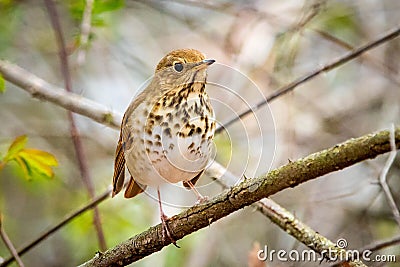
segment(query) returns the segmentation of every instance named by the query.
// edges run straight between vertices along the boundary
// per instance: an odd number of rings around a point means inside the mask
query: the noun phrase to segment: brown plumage
[[[125,113],[122,121],[119,141],[116,150],[113,181],[113,197],[123,189],[126,165],[131,176],[124,194],[125,198],[131,198],[144,191],[148,185],[156,187],[160,196],[159,186],[164,183],[172,183],[183,182],[185,187],[193,189],[199,199],[204,199],[194,187],[194,185],[203,173],[211,153],[211,145],[214,134],[214,114],[205,87],[208,66],[212,64],[215,60],[206,60],[202,53],[193,49],[183,49],[170,52],[158,63],[153,78],[147,86],[131,103]],[[161,218],[166,232],[172,240],[165,222],[166,218],[161,207],[161,200],[159,199]]]

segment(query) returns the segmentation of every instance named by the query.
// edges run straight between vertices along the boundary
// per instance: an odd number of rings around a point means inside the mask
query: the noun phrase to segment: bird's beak
[[[204,59],[202,62],[201,60],[202,64],[210,65],[214,63],[216,61],[213,59]]]
[[[210,65],[214,63],[216,61],[213,59],[205,59],[201,61],[196,64],[195,68],[199,70],[202,69],[206,68]]]

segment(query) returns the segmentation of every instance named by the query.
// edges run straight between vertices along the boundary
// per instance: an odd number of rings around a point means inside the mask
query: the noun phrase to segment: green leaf
[[[7,154],[1,162],[0,160],[0,170],[4,167],[7,162],[11,161],[15,161],[19,166],[22,170],[26,179],[31,179],[42,176],[48,178],[52,178],[54,175],[53,167],[58,165],[57,159],[50,153],[41,150],[35,149],[25,148],[27,141],[27,137],[23,135],[16,138],[10,146],[8,150]]]
[[[20,156],[24,156],[27,155],[44,164],[51,166],[56,166],[59,164],[58,163],[54,155],[45,151],[40,150],[36,149],[23,149],[19,154]]]
[[[0,73],[0,93],[4,93],[5,91],[5,82],[4,78]]]
[[[7,161],[13,160],[18,153],[24,148],[28,140],[26,135],[21,135],[16,138],[10,146],[4,159],[5,163]]]
[[[23,149],[18,153],[18,157],[22,159],[26,164],[30,178],[32,178],[37,174],[42,175],[48,178],[52,178],[54,176],[54,172],[51,166],[57,166],[58,163],[55,157],[51,154],[47,152],[35,149]]]
[[[26,160],[25,162],[22,158],[18,157],[15,157],[14,159],[18,164],[22,170],[26,179],[28,180],[32,179],[31,172],[29,169],[29,167],[26,162]]]

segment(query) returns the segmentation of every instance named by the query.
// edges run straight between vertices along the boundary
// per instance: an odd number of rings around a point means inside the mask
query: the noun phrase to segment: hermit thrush
[[[194,186],[202,174],[210,157],[215,127],[214,113],[205,89],[208,66],[216,60],[206,59],[202,53],[193,49],[174,50],[167,54],[157,65],[154,76],[148,85],[130,104],[124,115],[121,126],[120,136],[116,150],[113,181],[113,196],[121,191],[124,184],[125,170],[125,163],[131,176],[124,195],[128,199],[144,191],[148,185],[157,188],[161,219],[164,233],[175,243],[169,232],[166,223],[167,218],[162,209],[159,186],[165,183],[176,183],[182,181],[184,186],[189,189],[193,189],[199,200],[204,199]]]

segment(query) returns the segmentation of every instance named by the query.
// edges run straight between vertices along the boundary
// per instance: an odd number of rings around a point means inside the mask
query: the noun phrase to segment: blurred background
[[[196,48],[218,62],[209,68],[209,81],[229,86],[230,90],[208,90],[213,101],[218,122],[222,124],[295,79],[325,65],[356,47],[375,39],[389,29],[400,26],[400,2],[391,0],[351,1],[216,1],[170,1],[94,0],[89,40],[84,59],[78,59],[82,17],[85,4],[84,0],[66,0],[55,2],[69,55],[73,91],[122,114],[143,83],[152,75],[159,60],[171,50],[181,48]],[[354,137],[381,130],[400,123],[400,41],[398,37],[346,64],[313,79],[231,126],[215,138],[217,159],[238,177],[254,177],[286,163]],[[11,162],[0,171],[0,211],[3,216],[3,227],[16,247],[21,247],[89,201],[89,196],[82,181],[70,135],[67,111],[53,104],[35,99],[13,84],[6,82],[5,91],[0,94],[0,156],[4,156],[13,140],[20,135],[28,136],[27,147],[43,150],[53,154],[58,161],[54,178],[36,177],[27,180],[18,164]],[[388,155],[384,155],[279,193],[271,197],[318,232],[334,241],[344,237],[351,248],[359,248],[400,234],[399,228],[377,181]],[[248,266],[248,255],[256,243],[271,249],[302,250],[307,248],[284,232],[259,213],[247,207],[179,241],[180,249],[170,246],[137,262],[135,266]],[[64,88],[56,42],[47,9],[42,1],[0,0],[0,58],[14,63],[53,84]],[[75,266],[91,258],[100,249],[91,211],[76,219],[21,257],[27,266]],[[128,200],[119,195],[100,204],[99,211],[107,247],[112,247],[160,222],[157,201],[143,194]],[[97,196],[111,184],[115,149],[119,132],[79,115],[75,115]],[[400,206],[400,161],[397,157],[388,175],[388,182],[396,203]],[[210,197],[223,190],[206,175],[200,182],[200,191]],[[264,266],[320,266],[319,263],[293,263],[273,261]],[[400,261],[400,248],[398,244],[378,252],[382,254],[395,254]],[[165,203],[166,213],[171,216],[183,210]],[[0,258],[8,258],[9,252],[0,241]],[[374,264],[368,266],[395,266]]]

